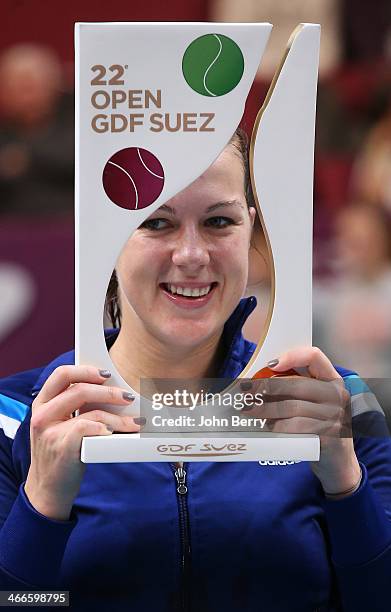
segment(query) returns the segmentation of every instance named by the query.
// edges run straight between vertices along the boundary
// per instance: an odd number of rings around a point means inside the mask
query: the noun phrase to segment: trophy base
[[[298,461],[318,461],[320,456],[320,440],[318,436],[310,434],[295,435],[289,434],[257,433],[252,437],[249,433],[245,437],[229,436],[225,433],[215,434],[208,436],[191,436],[181,437],[177,434],[165,434],[165,438],[149,434],[125,434],[119,433],[108,436],[87,436],[83,438],[81,450],[81,462],[87,463],[142,462],[156,462],[237,461],[283,460]]]

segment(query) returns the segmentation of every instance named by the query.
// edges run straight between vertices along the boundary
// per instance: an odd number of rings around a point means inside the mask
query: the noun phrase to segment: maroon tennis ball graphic
[[[102,180],[104,189],[110,200],[120,207],[131,210],[141,209],[153,204],[159,196],[164,186],[164,172],[160,162],[150,151],[137,147],[129,147],[116,152],[107,162],[104,168]]]

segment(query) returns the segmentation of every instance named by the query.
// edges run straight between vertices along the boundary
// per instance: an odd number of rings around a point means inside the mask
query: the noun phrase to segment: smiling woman
[[[235,206],[243,207],[243,203],[249,210],[254,209],[251,213],[251,223],[255,214],[255,206],[251,185],[248,152],[248,139],[246,133],[239,127],[233,135],[229,143],[218,160],[219,164],[210,168],[191,185],[193,197],[197,195],[196,200],[191,200],[190,195],[186,199],[186,206],[193,205],[198,198],[198,207],[200,198],[197,193],[197,188],[205,185],[205,177],[209,184],[209,189],[212,188],[212,193],[208,193],[206,188],[206,196],[213,199],[213,195],[217,193],[217,200],[214,204],[208,205],[207,199],[204,203],[204,209],[207,214],[216,210],[220,213],[205,223],[218,229],[222,229],[234,221],[223,216],[224,211]],[[240,195],[238,199],[230,199],[223,201],[220,193],[213,182],[214,175],[218,175],[219,181],[224,183],[224,165],[225,166],[231,162],[233,153],[236,157],[233,165],[237,180],[239,175],[240,185],[236,184]],[[118,284],[116,271],[114,270],[108,287],[106,303],[106,312],[114,327],[119,327],[121,323],[121,310],[118,295]],[[175,207],[165,203],[152,215],[142,225],[139,229],[159,230],[168,229],[169,220],[174,221],[176,213]],[[184,205],[182,191],[182,203],[178,198],[181,194],[172,199],[172,203]],[[231,167],[225,167],[225,171],[230,181],[231,177]],[[215,171],[220,169],[220,175]],[[238,160],[241,165],[238,167]],[[224,156],[223,160],[219,159]]]
[[[257,411],[246,403],[237,416],[240,427],[252,421],[264,432],[320,435],[320,461],[236,462],[246,443],[194,439],[194,445],[177,444],[178,439],[159,446],[163,462],[83,464],[80,459],[82,437],[139,432],[143,420],[102,409],[106,404],[126,409],[135,399],[127,390],[110,383],[111,373],[94,366],[74,366],[74,351],[58,356],[50,365],[0,380],[0,590],[70,589],[72,612],[118,611],[205,612],[245,610],[275,612],[388,612],[389,580],[391,569],[391,444],[383,413],[368,387],[353,373],[336,366],[316,347],[303,346],[282,353],[267,365],[278,375],[293,369],[303,375],[283,379],[240,381],[255,398],[258,382],[263,395]],[[236,379],[254,353],[256,345],[243,337],[242,327],[255,305],[254,297],[243,298],[247,283],[252,230],[255,216],[249,178],[246,140],[237,131],[215,162],[187,188],[165,203],[138,227],[122,249],[109,287],[108,308],[119,329],[106,331],[106,347],[121,376],[136,390],[142,378],[194,379],[197,384],[206,377]],[[173,457],[184,456],[190,449],[193,457],[229,457],[227,463],[205,461],[181,465],[169,463]],[[107,444],[127,442],[118,436]],[[201,414],[195,410],[190,413],[192,420]]]
[[[167,378],[200,378],[216,376],[221,358],[221,341],[224,325],[237,307],[246,289],[252,229],[256,213],[249,191],[249,180],[246,135],[238,129],[227,146],[213,164],[185,190],[179,193],[153,213],[131,236],[120,254],[109,288],[108,307],[113,319],[121,320],[120,332],[110,350],[110,355],[122,377],[135,389],[139,390],[140,377],[154,378],[157,372],[164,371]]]

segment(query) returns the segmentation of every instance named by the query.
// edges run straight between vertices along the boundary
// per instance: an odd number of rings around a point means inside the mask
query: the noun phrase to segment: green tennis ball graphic
[[[221,96],[233,90],[242,78],[244,67],[244,58],[239,46],[229,37],[216,33],[204,35],[194,40],[187,48],[184,54],[182,64],[182,70],[186,81],[193,90],[202,95],[212,97]]]

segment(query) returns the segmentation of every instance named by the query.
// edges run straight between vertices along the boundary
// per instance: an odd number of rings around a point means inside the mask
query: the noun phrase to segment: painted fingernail
[[[111,373],[110,371],[105,369],[102,369],[98,371],[100,376],[105,378],[109,378],[111,377]]]
[[[134,419],[134,423],[136,423],[138,425],[142,426],[146,424],[146,418],[144,417],[135,417]]]
[[[267,364],[267,366],[271,368],[276,367],[279,363],[279,359],[272,359],[274,360],[270,360]]]
[[[111,433],[113,433],[114,430],[111,426],[107,425],[106,424],[106,429]]]
[[[122,395],[123,399],[124,399],[130,402],[131,400],[132,402],[135,398],[135,396],[129,392],[123,392]]]

